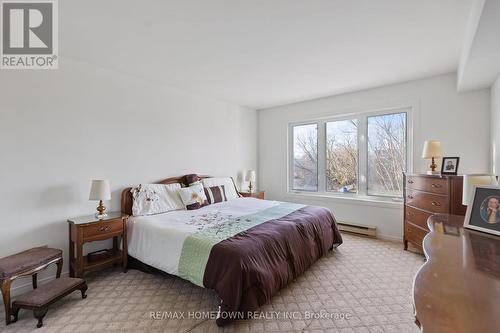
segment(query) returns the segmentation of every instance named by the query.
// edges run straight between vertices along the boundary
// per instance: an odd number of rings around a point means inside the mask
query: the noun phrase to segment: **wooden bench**
[[[50,305],[73,292],[77,290],[81,290],[82,298],[86,298],[86,294],[87,286],[85,280],[79,278],[63,277],[52,281],[43,285],[38,288],[20,296],[12,303],[12,313],[14,318],[11,322],[16,322],[18,319],[18,313],[21,308],[33,310],[34,317],[38,319],[37,328],[43,327],[43,319],[47,312]]]
[[[57,273],[56,277],[59,278],[60,276],[63,264],[62,250],[45,247],[37,247],[0,259],[0,283],[5,309],[5,316],[6,325],[11,324],[11,312],[10,291],[12,281],[19,277],[32,275],[32,280],[33,288],[37,289],[37,273],[41,270],[52,264],[57,264]]]

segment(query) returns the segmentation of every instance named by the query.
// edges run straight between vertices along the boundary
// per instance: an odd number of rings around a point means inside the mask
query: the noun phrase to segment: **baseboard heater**
[[[376,237],[376,227],[372,226],[363,225],[347,223],[345,222],[338,222],[337,224],[340,231],[367,236],[370,237]]]

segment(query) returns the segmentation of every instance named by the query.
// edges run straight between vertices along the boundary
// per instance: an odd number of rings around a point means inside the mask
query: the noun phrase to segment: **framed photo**
[[[473,190],[473,195],[471,203],[468,205],[465,220],[464,227],[500,236],[500,186],[490,186],[482,185],[480,186],[475,186]]]
[[[442,161],[441,174],[450,175],[457,175],[459,163],[459,157],[443,157]]]

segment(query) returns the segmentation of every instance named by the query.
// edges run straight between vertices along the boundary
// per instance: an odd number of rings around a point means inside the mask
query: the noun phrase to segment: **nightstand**
[[[251,192],[253,193],[245,192],[238,192],[240,193],[242,197],[251,197],[259,199],[264,199],[265,195],[265,192],[263,191],[258,191],[256,192]]]
[[[69,227],[69,250],[70,272],[70,277],[82,277],[88,272],[102,269],[117,264],[121,264],[123,268],[123,272],[126,272],[127,266],[127,220],[128,216],[119,212],[112,212],[102,219],[97,219],[94,215],[68,219]],[[93,259],[83,255],[83,244],[90,242],[109,239],[113,238],[113,248],[108,250],[102,256],[97,256]],[[122,241],[122,250],[119,249],[119,236]]]

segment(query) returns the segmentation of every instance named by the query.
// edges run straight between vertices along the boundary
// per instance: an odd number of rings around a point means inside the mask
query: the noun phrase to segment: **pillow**
[[[133,199],[132,214],[135,216],[150,215],[168,212],[169,211],[185,209],[185,208],[179,195],[178,191],[182,186],[178,183],[173,184],[141,184],[131,189]]]
[[[204,190],[208,203],[208,204],[212,204],[220,202],[227,201],[227,199],[225,191],[225,187],[226,186],[222,185],[221,186],[205,187]]]
[[[196,184],[189,187],[183,188],[179,188],[178,192],[179,192],[182,201],[184,205],[187,210],[193,210],[198,209],[206,205],[207,205],[207,198],[205,194],[204,189],[202,184]]]
[[[231,200],[239,198],[239,196],[236,190],[236,188],[232,178],[230,177],[226,177],[224,178],[206,178],[202,179],[203,186],[207,188],[209,188],[215,186],[224,186],[227,199],[227,200]]]

